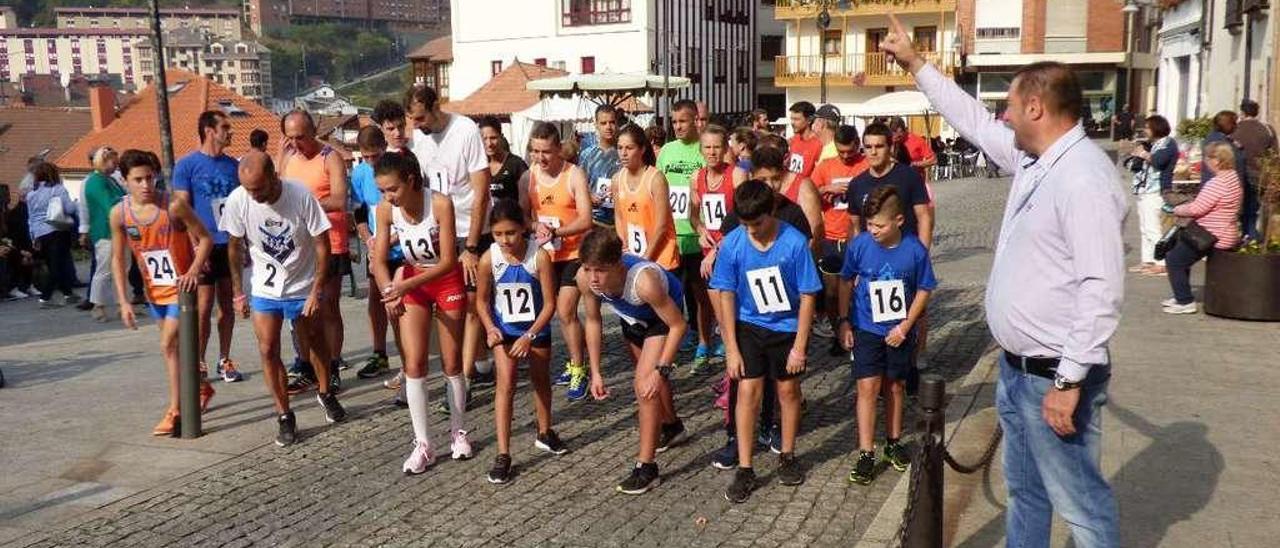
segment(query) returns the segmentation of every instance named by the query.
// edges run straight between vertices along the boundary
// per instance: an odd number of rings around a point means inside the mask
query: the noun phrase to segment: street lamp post
[[[828,9],[825,4],[818,16],[817,21],[819,32],[820,74],[820,103],[824,105],[827,101],[827,73],[826,69],[827,61],[827,53],[825,50],[825,39],[826,31],[830,25],[830,14]]]
[[[1126,75],[1123,103],[1116,105],[1111,122],[1111,139],[1115,140],[1116,130],[1116,121],[1123,105],[1132,105],[1133,101],[1132,93],[1134,88],[1132,80],[1133,74],[1133,64],[1134,20],[1135,16],[1141,9],[1137,0],[1125,0],[1125,4],[1121,10],[1125,15],[1126,21],[1126,41],[1125,45]]]

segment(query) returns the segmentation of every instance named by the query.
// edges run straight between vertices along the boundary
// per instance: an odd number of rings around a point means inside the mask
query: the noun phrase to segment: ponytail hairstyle
[[[644,130],[634,123],[629,123],[620,129],[618,135],[618,140],[627,135],[636,145],[642,149],[642,163],[647,166],[652,166],[656,165],[656,154],[654,153],[652,144]]]
[[[374,167],[375,176],[389,175],[394,174],[402,181],[408,184],[416,190],[422,190],[424,183],[419,162],[412,152],[403,151],[387,152],[380,156]]]

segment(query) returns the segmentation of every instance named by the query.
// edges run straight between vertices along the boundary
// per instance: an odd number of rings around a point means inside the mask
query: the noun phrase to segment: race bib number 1
[[[629,223],[627,226],[627,238],[626,245],[630,253],[637,255],[643,255],[647,250],[647,236],[644,227]]]
[[[674,219],[682,219],[687,220],[690,215],[690,189],[687,187],[671,187],[669,190],[669,200]]]
[[[449,182],[444,171],[436,168],[430,168],[428,174],[428,184],[433,191],[447,195],[449,195]]]
[[[142,253],[145,265],[147,274],[149,276],[151,285],[156,286],[176,286],[176,281],[178,276],[170,254],[168,250],[159,250]]]
[[[219,230],[224,230],[223,216],[226,203],[226,197],[220,197],[218,198],[211,198],[210,203],[215,227]]]
[[[535,320],[534,302],[531,283],[500,283],[496,285],[495,304],[504,323],[509,324],[531,322]]]
[[[907,316],[907,310],[905,290],[905,286],[902,280],[869,281],[870,304],[872,313],[872,322],[880,323],[904,320]]]
[[[758,313],[765,314],[786,312],[790,311],[792,307],[783,282],[783,278],[779,267],[773,266],[747,271],[746,276]]]

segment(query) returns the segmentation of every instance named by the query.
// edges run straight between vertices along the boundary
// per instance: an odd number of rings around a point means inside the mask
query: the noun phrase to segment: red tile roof
[[[539,92],[525,89],[528,81],[568,75],[567,71],[516,61],[494,77],[473,93],[464,99],[449,102],[441,106],[444,111],[471,116],[496,115],[508,115],[528,108],[540,101]]]
[[[206,78],[179,69],[167,69],[170,120],[175,160],[197,149],[199,145],[197,126],[199,114],[207,110],[231,110],[228,105],[240,110],[229,116],[233,129],[233,140],[225,152],[234,157],[242,156],[249,148],[249,134],[254,129],[262,128],[268,132],[270,139],[267,150],[275,150],[279,137],[279,118],[264,107]],[[60,169],[71,171],[87,171],[91,169],[88,159],[89,151],[103,145],[109,145],[118,150],[134,148],[159,152],[160,144],[156,99],[156,86],[152,85],[137,94],[134,100],[118,110],[117,118],[104,129],[86,135],[56,161]]]
[[[25,176],[27,159],[48,150],[46,158],[52,160],[70,148],[81,136],[90,131],[92,126],[88,108],[49,108],[16,106],[0,109],[0,183],[9,184],[11,194],[16,195],[18,183]]]
[[[452,49],[452,39],[451,35],[447,35],[428,41],[405,57],[409,59],[428,59],[432,61],[444,62],[453,60]]]

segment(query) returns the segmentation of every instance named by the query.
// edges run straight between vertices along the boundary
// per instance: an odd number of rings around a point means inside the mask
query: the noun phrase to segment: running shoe
[[[738,450],[736,437],[730,435],[725,445],[714,453],[711,464],[715,468],[721,470],[729,470],[737,467],[738,463]]]
[[[288,411],[278,417],[278,433],[275,440],[276,445],[283,447],[290,445],[296,442],[297,435],[296,430],[296,421],[293,411]]]
[[[770,451],[775,454],[782,454],[782,435],[780,425],[775,424],[771,426],[769,446]]]
[[[648,463],[637,463],[628,477],[621,482],[616,488],[618,492],[631,495],[638,495],[643,494],[656,487],[661,483],[657,464],[653,462]]]
[[[30,295],[18,289],[15,288],[10,290],[8,294],[8,300],[19,300],[24,299],[30,297]]]
[[[339,402],[336,395],[332,392],[324,394],[317,394],[317,400],[324,410],[327,422],[331,424],[344,421],[347,417],[346,412]]]
[[[211,383],[210,383],[202,377],[200,382],[199,399],[201,414],[203,414],[208,409],[211,399],[216,393],[216,392]]]
[[[350,369],[351,365],[343,358],[341,356],[334,358],[331,362],[333,370],[340,370],[344,371]]]
[[[317,388],[318,383],[313,374],[304,372],[290,378],[287,385],[287,393],[292,396],[313,390]]]
[[[497,484],[504,484],[510,482],[512,465],[510,455],[506,454],[498,454],[495,458],[492,466],[487,475],[487,479],[490,483]]]
[[[538,433],[535,439],[535,447],[541,450],[557,455],[562,455],[568,452],[567,447],[554,430],[549,430],[545,433]]]
[[[169,410],[161,420],[153,429],[152,436],[175,436],[179,431],[179,414],[175,411]]]
[[[496,377],[494,372],[491,370],[486,373],[481,373],[477,371],[474,373],[471,379],[470,386],[481,388],[485,387],[494,386],[496,383]]]
[[[710,349],[707,346],[699,344],[696,349],[691,365],[691,374],[696,375],[702,375],[710,372],[709,364],[711,355]]]
[[[62,307],[63,305],[54,301],[51,299],[39,299],[39,304],[40,308],[45,309],[53,309]]]
[[[588,381],[588,376],[586,367],[574,365],[570,371],[571,375],[569,384],[569,388],[566,392],[566,396],[569,401],[579,401],[585,399],[587,395],[589,382]]]
[[[876,459],[873,452],[864,451],[860,451],[855,466],[848,476],[848,480],[853,483],[861,485],[869,485],[874,478],[876,470]]]
[[[217,365],[217,370],[225,383],[229,383],[238,382],[243,380],[243,375],[239,372],[235,362],[228,358],[221,358]]]
[[[781,453],[779,461],[779,467],[776,472],[778,478],[779,484],[789,486],[794,486],[802,484],[805,478],[804,472],[801,468],[795,457],[794,453]]]
[[[405,475],[415,475],[423,473],[429,467],[435,463],[435,457],[433,451],[428,442],[415,440],[411,454],[404,463],[402,468]]]
[[[821,318],[817,318],[812,324],[812,334],[818,337],[828,339],[834,337],[834,331],[829,322],[828,322]]]
[[[467,437],[467,431],[463,430],[456,430],[452,432],[451,451],[453,460],[465,460],[472,457],[472,448]]]
[[[334,394],[338,394],[342,391],[341,382],[340,368],[331,366],[329,373],[329,389]]]
[[[905,472],[908,468],[910,461],[910,457],[905,447],[901,444],[899,440],[888,440],[885,445],[884,450],[884,458],[897,472]]]
[[[656,452],[660,453],[665,452],[677,443],[686,430],[682,420],[678,419],[674,422],[669,424],[663,424],[661,427],[659,442]]]
[[[694,351],[699,343],[698,336],[695,329],[690,329],[686,334],[684,339],[683,339],[679,348],[679,352],[686,353]]]
[[[1177,304],[1177,300],[1174,296],[1164,300],[1160,303],[1162,307],[1166,307],[1173,306]]]
[[[572,370],[575,364],[571,361],[566,361],[562,372],[554,381],[555,386],[567,386],[570,384],[572,377]]]
[[[1176,303],[1170,306],[1163,307],[1162,311],[1167,314],[1179,315],[1188,314],[1193,314],[1197,313],[1197,306],[1195,302],[1192,302],[1187,304],[1178,304]]]
[[[712,353],[713,357],[723,359],[726,355],[726,348],[724,342],[720,340],[714,348]]]
[[[377,377],[389,370],[389,358],[384,354],[375,353],[368,358],[364,366],[357,371],[357,377],[361,379],[369,379]]]
[[[752,492],[756,486],[757,478],[752,468],[738,468],[730,485],[727,489],[724,495],[727,500],[734,503],[742,503],[748,500]]]
[[[384,388],[391,390],[401,390],[403,387],[404,373],[402,369],[393,377],[383,382]]]

